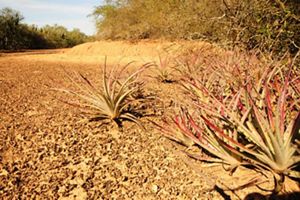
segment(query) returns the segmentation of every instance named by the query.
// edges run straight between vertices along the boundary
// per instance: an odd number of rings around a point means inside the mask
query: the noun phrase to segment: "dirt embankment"
[[[27,51],[16,53],[8,54],[2,53],[1,56],[19,56],[17,57],[22,58],[39,61],[60,62],[64,63],[69,62],[75,63],[98,64],[103,64],[106,56],[108,64],[126,64],[133,61],[139,64],[143,64],[148,62],[159,61],[159,56],[175,56],[187,49],[191,49],[199,47],[204,47],[209,49],[216,48],[211,45],[207,43],[201,42],[164,42],[144,41],[136,43],[132,43],[123,41],[100,41],[96,42],[85,43],[69,49],[51,50],[31,51]]]

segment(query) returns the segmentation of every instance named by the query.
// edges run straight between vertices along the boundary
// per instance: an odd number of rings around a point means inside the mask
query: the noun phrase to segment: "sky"
[[[74,28],[79,28],[80,30],[88,35],[93,35],[96,31],[93,18],[87,16],[92,13],[94,7],[100,5],[104,0],[0,0],[0,9],[5,7],[9,7],[18,11],[22,14],[24,18],[24,22],[28,24],[34,24],[41,27],[47,24],[52,25],[56,24],[64,26],[70,30]]]

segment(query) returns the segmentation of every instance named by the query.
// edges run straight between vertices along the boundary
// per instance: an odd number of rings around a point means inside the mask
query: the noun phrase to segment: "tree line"
[[[198,39],[225,44],[232,46],[242,46],[248,49],[259,48],[266,51],[284,52],[289,51],[293,53],[299,52],[300,40],[300,1],[298,0],[225,0],[152,0],[106,0],[104,4],[96,7],[92,15],[95,17],[98,31],[98,38],[111,39],[128,39],[133,40],[150,38],[155,39],[160,38],[171,39],[198,40]]]
[[[78,29],[73,29],[72,31],[68,31],[65,27],[57,25],[52,26],[48,25],[40,28],[34,25],[29,25],[21,22],[25,19],[24,18],[21,13],[17,11],[10,8],[4,8],[0,10],[0,49],[5,50],[33,49],[58,48],[65,48],[74,46],[85,42],[91,39],[83,33]]]

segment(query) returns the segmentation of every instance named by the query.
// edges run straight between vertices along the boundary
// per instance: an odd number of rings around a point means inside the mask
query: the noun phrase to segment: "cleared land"
[[[210,165],[197,162],[187,157],[181,152],[184,148],[165,138],[155,129],[149,120],[158,121],[162,113],[172,109],[172,97],[178,98],[178,86],[174,83],[166,85],[145,75],[145,97],[157,96],[147,101],[144,111],[144,115],[141,119],[146,129],[142,129],[133,123],[125,121],[123,130],[118,130],[112,125],[101,122],[88,122],[85,116],[77,109],[60,101],[69,99],[67,95],[51,90],[51,88],[73,88],[72,84],[65,76],[65,71],[79,71],[88,76],[92,82],[99,83],[102,71],[100,66],[107,55],[109,65],[120,63],[126,63],[133,60],[138,62],[133,67],[139,67],[141,63],[157,60],[160,52],[171,52],[182,47],[182,45],[170,43],[131,44],[119,42],[100,42],[95,44],[86,44],[82,46],[58,51],[28,52],[8,54],[1,54],[0,60],[0,196],[4,199],[30,199],[35,197],[39,199],[222,199],[230,197],[234,199],[244,198],[249,192],[262,192],[255,187],[237,190],[233,192],[228,190],[246,183],[258,175],[251,172],[238,171],[232,178],[219,166]],[[217,189],[215,184],[225,190]]]

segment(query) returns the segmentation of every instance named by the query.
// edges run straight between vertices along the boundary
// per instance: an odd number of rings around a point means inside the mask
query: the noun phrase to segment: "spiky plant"
[[[173,75],[174,77],[174,69],[170,66],[171,64],[170,60],[171,61],[170,57],[167,57],[167,56],[163,58],[160,54],[159,57],[159,61],[158,65],[156,62],[153,66],[153,70],[152,70],[154,75],[153,77],[159,81],[163,83],[171,83],[175,81]]]
[[[99,89],[90,82],[89,79],[80,73],[78,73],[81,82],[75,81],[67,72],[66,74],[68,78],[76,87],[78,91],[66,89],[56,88],[56,90],[61,91],[74,96],[81,100],[82,103],[66,102],[67,103],[78,107],[84,110],[84,112],[89,114],[92,116],[91,119],[96,120],[107,119],[112,121],[116,123],[120,126],[122,120],[128,120],[134,122],[139,125],[142,126],[139,119],[131,113],[130,108],[133,102],[138,100],[133,98],[133,94],[140,90],[141,84],[138,84],[137,77],[144,69],[148,67],[148,64],[143,65],[140,69],[131,74],[122,81],[120,76],[124,73],[124,71],[131,63],[128,64],[119,70],[113,68],[109,74],[106,70],[107,70],[106,59],[103,68],[102,85],[102,89]]]
[[[204,69],[204,65],[206,64],[208,55],[207,54],[208,52],[212,52],[212,50],[209,51],[205,45],[202,46],[196,49],[186,49],[188,50],[182,52],[182,54],[176,57],[175,61],[176,65],[174,67],[175,71],[178,72],[181,77],[189,78],[193,78],[194,76],[199,75],[198,72],[202,72]]]
[[[191,116],[187,111],[178,119],[177,115],[172,122],[160,128],[172,135],[173,130],[164,127],[173,126],[183,134],[197,144],[230,166],[232,173],[239,165],[252,165],[263,172],[266,170],[272,172],[275,182],[274,193],[278,193],[282,189],[285,177],[289,177],[300,178],[299,169],[300,157],[300,153],[299,149],[300,145],[300,112],[295,103],[298,99],[293,99],[295,91],[290,86],[292,80],[291,72],[286,73],[281,66],[266,70],[259,82],[253,82],[250,77],[241,88],[237,90],[231,90],[230,93],[218,94],[209,89],[200,81],[186,81],[184,88],[189,91],[193,99],[192,103],[197,109],[197,117]],[[294,80],[293,84],[297,84]]]
[[[202,155],[198,155],[197,158],[204,161],[219,163],[229,166],[227,170],[232,173],[240,166],[247,163],[243,163],[241,157],[229,151],[227,147],[223,147],[227,143],[221,139],[202,125],[198,124],[195,119],[187,110],[182,108],[180,112],[176,116],[172,118],[167,118],[162,120],[163,124],[160,124],[153,122],[156,127],[168,138],[186,146],[189,147],[195,144],[200,146],[208,152],[217,158],[214,158]]]

